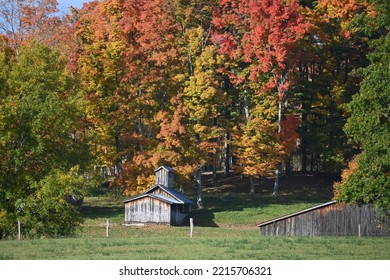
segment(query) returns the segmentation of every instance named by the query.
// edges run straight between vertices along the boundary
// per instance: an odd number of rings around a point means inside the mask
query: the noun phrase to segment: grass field
[[[15,241],[1,241],[0,259],[92,259],[124,259],[159,260],[182,259],[186,260],[247,259],[253,260],[270,259],[296,260],[307,259],[319,260],[324,259],[362,259],[367,260],[390,259],[390,238],[327,237],[260,237],[255,230],[246,230],[211,228],[197,228],[194,237],[190,238],[186,229],[182,228],[154,227],[153,228],[131,229],[126,230],[127,237],[117,237],[113,236],[108,238],[100,237],[80,237],[48,240],[44,239]]]
[[[0,241],[0,259],[6,260],[15,259],[119,259],[158,260],[181,259],[185,260],[246,259],[298,260],[303,259],[337,259],[390,260],[390,238],[344,237],[274,237],[260,236],[256,225],[261,222],[330,200],[331,194],[324,183],[318,188],[318,179],[312,178],[314,185],[306,184],[303,188],[302,184],[291,179],[283,188],[281,195],[275,198],[270,195],[271,189],[267,184],[259,186],[256,195],[251,195],[245,192],[245,181],[232,179],[217,186],[208,186],[205,190],[204,201],[206,208],[194,211],[192,215],[195,223],[194,237],[190,238],[188,226],[180,227],[172,227],[164,225],[147,225],[140,227],[123,226],[124,214],[124,206],[121,198],[111,196],[105,192],[86,198],[82,211],[85,221],[74,237],[57,239],[11,240]],[[107,218],[110,222],[109,238],[104,237],[106,233],[105,224]]]

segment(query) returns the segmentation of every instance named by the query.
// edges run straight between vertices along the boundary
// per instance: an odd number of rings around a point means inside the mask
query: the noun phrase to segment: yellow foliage
[[[271,174],[276,167],[276,166],[280,161],[283,154],[283,150],[277,139],[277,125],[269,120],[252,116],[248,123],[242,127],[241,135],[235,143],[237,147],[238,166],[237,170],[247,175],[254,176],[266,176]]]

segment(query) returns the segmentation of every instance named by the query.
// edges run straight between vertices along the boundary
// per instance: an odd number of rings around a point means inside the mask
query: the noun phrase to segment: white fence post
[[[193,222],[193,218],[190,218],[190,237],[194,236],[193,235],[193,230],[194,226]]]
[[[106,236],[108,239],[109,235],[109,219],[106,219]]]
[[[18,240],[21,240],[21,223],[19,219],[18,222]]]

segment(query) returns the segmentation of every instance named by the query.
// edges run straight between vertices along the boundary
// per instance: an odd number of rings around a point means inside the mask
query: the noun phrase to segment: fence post
[[[358,224],[358,236],[361,237],[361,226],[362,225]]]
[[[18,240],[21,240],[21,223],[19,219],[18,222]]]
[[[109,219],[106,219],[106,236],[108,239],[109,235]]]
[[[194,236],[193,235],[193,230],[194,226],[193,222],[193,218],[190,218],[190,237]]]

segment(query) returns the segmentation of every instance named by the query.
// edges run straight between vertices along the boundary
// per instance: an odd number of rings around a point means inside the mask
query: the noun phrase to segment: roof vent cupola
[[[174,170],[171,168],[167,166],[161,166],[155,170],[156,180],[156,185],[160,185],[169,188],[173,188],[174,186]]]

